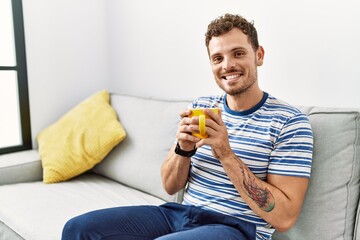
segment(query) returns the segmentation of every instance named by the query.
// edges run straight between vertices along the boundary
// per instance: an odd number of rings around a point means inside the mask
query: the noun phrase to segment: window
[[[29,108],[29,104],[26,63],[25,46],[22,6],[21,0],[0,0],[0,154],[24,150],[32,148],[31,143],[30,117]]]

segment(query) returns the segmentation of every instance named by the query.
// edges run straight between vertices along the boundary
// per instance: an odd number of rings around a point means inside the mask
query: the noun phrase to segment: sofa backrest
[[[311,107],[302,107],[301,110],[309,116],[314,136],[314,150],[311,179],[301,214],[295,226],[285,233],[275,233],[273,240],[296,240],[313,239],[340,240],[356,239],[353,232],[360,231],[354,226],[356,221],[359,225],[359,211],[360,171],[360,109],[342,109]]]
[[[179,112],[187,108],[189,101],[164,101],[112,94],[110,99],[112,107],[115,109],[122,124],[127,134],[126,138],[108,155],[106,159],[93,169],[96,173],[100,174],[134,188],[158,197],[167,201],[174,201],[179,202],[181,199],[181,193],[170,196],[163,190],[162,186],[160,170],[162,163],[165,159],[171,146],[175,141],[177,127],[180,117]]]
[[[273,240],[336,239],[355,239],[354,232],[359,235],[359,221],[360,161],[360,109],[342,109],[319,107],[300,107],[301,110],[309,116],[314,135],[314,152],[311,178],[309,187],[300,217],[294,227],[285,233],[275,233]],[[179,119],[179,112],[187,107],[190,101],[163,101],[119,95],[111,95],[111,104],[117,112],[119,119],[127,132],[127,137],[110,154],[102,163],[95,167],[94,171],[129,186],[151,194],[167,201],[180,201],[182,193],[172,196],[167,195],[162,188],[160,172],[161,165],[175,139],[176,130]]]

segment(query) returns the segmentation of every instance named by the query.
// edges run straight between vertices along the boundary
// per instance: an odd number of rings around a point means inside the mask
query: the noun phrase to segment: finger
[[[179,126],[186,125],[190,125],[193,121],[191,118],[187,117],[183,117],[179,123]]]
[[[191,110],[189,109],[187,109],[180,112],[180,117],[182,118],[187,117],[191,114]]]
[[[196,143],[200,141],[200,139],[199,138],[192,135],[193,134],[183,133],[177,133],[176,137],[178,142],[189,142]]]
[[[212,133],[220,130],[222,126],[218,124],[215,120],[209,118],[205,120],[206,127],[206,131],[209,135],[210,134]]]
[[[198,148],[202,147],[202,146],[207,144],[207,142],[206,144],[207,140],[205,137],[204,139],[200,139],[196,144],[195,147]]]
[[[199,127],[196,123],[196,125],[192,124],[181,124],[183,125],[179,125],[178,130],[179,133],[190,133],[197,132],[199,131]]]
[[[223,122],[221,116],[221,110],[220,108],[218,113],[215,113],[209,109],[207,109],[205,108],[204,110],[207,115],[212,119],[219,125],[223,125]]]

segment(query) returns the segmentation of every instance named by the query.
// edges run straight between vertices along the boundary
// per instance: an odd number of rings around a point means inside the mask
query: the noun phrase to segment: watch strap
[[[190,151],[185,151],[181,149],[179,143],[177,142],[175,150],[175,153],[181,156],[187,157],[189,158],[191,157],[196,153],[197,149],[195,146],[194,149]]]

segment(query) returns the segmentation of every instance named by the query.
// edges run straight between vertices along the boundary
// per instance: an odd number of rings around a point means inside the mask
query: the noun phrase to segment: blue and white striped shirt
[[[220,108],[222,112],[222,119],[228,130],[230,144],[233,151],[249,168],[259,179],[266,181],[268,174],[274,174],[309,178],[311,170],[313,141],[311,128],[307,116],[294,107],[264,92],[263,99],[252,109],[242,112],[233,111],[227,106],[226,95],[201,97],[195,100],[189,107],[194,108]],[[196,154],[192,157],[189,181],[184,196],[183,204],[198,206],[202,208],[219,212],[239,218],[256,224],[257,228],[257,240],[264,239],[270,239],[274,229],[266,222],[251,210],[249,206],[243,200],[225,172],[219,160],[213,158],[210,146],[206,145],[197,150]]]

